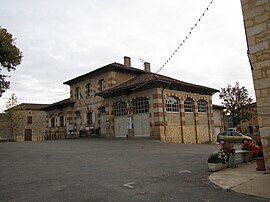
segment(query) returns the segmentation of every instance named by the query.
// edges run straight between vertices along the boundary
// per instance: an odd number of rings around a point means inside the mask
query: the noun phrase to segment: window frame
[[[52,128],[56,127],[56,123],[55,122],[56,118],[55,117],[51,117],[51,126]]]
[[[172,96],[168,96],[167,98],[166,96],[166,112],[172,112],[170,113],[176,112],[174,113],[179,112],[180,112],[180,99],[177,97]]]
[[[80,87],[76,87],[75,89],[76,99],[80,99],[81,98],[80,93]]]
[[[87,125],[89,125],[93,124],[93,112],[87,112],[86,116],[87,118]]]
[[[88,97],[90,96],[91,92],[91,83],[87,83],[86,86],[86,93]]]
[[[31,116],[27,116],[27,124],[32,124],[33,122],[33,117]]]
[[[60,127],[64,127],[65,126],[64,122],[65,124],[64,120],[64,116],[62,114],[59,118],[59,125]]]
[[[207,101],[206,101],[202,99],[200,99],[200,101],[199,99],[197,103],[198,107],[198,113],[206,113],[208,109],[207,104],[208,104]]]
[[[99,113],[101,114],[105,114],[106,112],[106,107],[102,106],[100,107],[99,108]]]
[[[115,103],[114,102],[113,109],[114,116],[126,116],[127,114],[127,102],[121,101],[119,101]]]
[[[105,80],[104,79],[100,79],[99,82],[99,90],[102,91],[105,89]]]
[[[132,100],[132,109],[134,114],[150,113],[149,112],[149,99],[144,97],[138,97],[140,98],[136,98]]]
[[[184,104],[184,110],[186,113],[190,113],[194,112],[194,100],[191,98],[189,97],[185,99]]]

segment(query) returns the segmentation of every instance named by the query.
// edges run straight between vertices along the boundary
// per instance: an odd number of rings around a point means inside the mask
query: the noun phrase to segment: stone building
[[[214,122],[213,118],[212,95],[218,91],[218,90],[202,86],[191,84],[158,74],[151,73],[149,62],[144,64],[144,70],[131,67],[131,61],[129,57],[124,57],[124,64],[114,63],[105,66],[65,82],[63,83],[70,86],[70,98],[54,104],[46,108],[47,114],[47,131],[48,137],[76,137],[98,132],[100,136],[109,137],[149,137],[156,138],[166,141],[181,143],[202,143],[212,141],[213,137]]]
[[[248,46],[249,50],[248,51],[249,56],[251,65],[257,104],[258,120],[259,124],[262,143],[264,147],[264,156],[267,172],[270,172],[270,36],[270,0],[241,0],[242,9],[246,33]]]
[[[72,138],[74,135],[73,114],[75,112],[73,107],[75,102],[71,101],[71,99],[66,99],[59,102],[54,103],[43,109],[47,112],[47,126],[45,132],[45,139],[48,140],[55,139],[59,139]]]
[[[255,134],[259,134],[259,127],[258,120],[257,109],[257,105],[256,103],[252,103],[252,104],[245,106],[246,107],[242,110],[246,110],[252,113],[253,115],[250,119],[250,120],[245,121],[241,121],[240,127],[241,125],[241,131],[247,134],[251,135]]]
[[[0,113],[0,141],[8,141],[13,140],[16,138],[12,138],[10,127],[9,120],[8,122],[8,117],[6,113]]]
[[[6,111],[6,112],[1,115],[5,117],[3,128],[4,127],[5,129],[7,138],[10,140],[21,141],[37,141],[42,140],[44,139],[46,124],[46,113],[42,108],[49,106],[46,104],[35,104],[23,103],[21,104],[13,107],[7,110]]]
[[[224,109],[226,109],[222,106],[216,105],[213,105],[213,112],[214,128],[214,135],[213,140],[216,141],[216,138],[219,133],[224,131],[225,127],[224,113]]]

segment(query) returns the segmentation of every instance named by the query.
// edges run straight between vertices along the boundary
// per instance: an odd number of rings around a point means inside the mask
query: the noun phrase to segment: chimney
[[[131,58],[126,56],[124,56],[124,66],[129,67],[131,67]]]
[[[144,62],[144,70],[147,72],[151,72],[150,65],[150,63],[146,62]]]

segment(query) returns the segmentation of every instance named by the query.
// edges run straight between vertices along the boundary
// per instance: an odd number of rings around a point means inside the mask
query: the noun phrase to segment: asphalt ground
[[[206,201],[266,201],[261,198],[224,190],[212,184],[207,177],[211,174],[208,170],[207,159],[210,153],[219,149],[219,145],[204,144],[200,145],[191,145],[167,143],[149,139],[114,139],[91,138],[87,139],[34,142],[0,143],[0,201],[25,201],[29,202],[34,201],[112,201]]]

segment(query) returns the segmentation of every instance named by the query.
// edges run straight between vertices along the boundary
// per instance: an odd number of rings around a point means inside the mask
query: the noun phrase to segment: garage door
[[[115,131],[115,137],[127,137],[128,133],[127,124],[127,116],[117,116],[119,117],[115,117],[114,123]]]
[[[114,103],[113,107],[114,117],[114,123],[115,133],[115,137],[127,137],[128,133],[127,122],[127,102],[121,101],[117,101],[119,102]]]
[[[150,136],[150,128],[149,109],[149,102],[148,98],[142,97],[140,97],[133,100],[133,117],[134,135],[136,137],[146,137]]]
[[[144,113],[146,114],[134,114],[133,118],[134,130],[134,136],[137,137],[149,137],[150,135],[150,126],[149,113]]]

